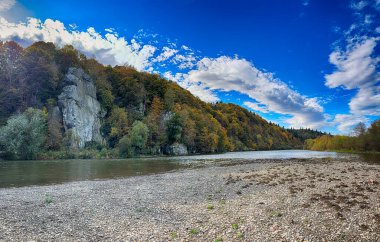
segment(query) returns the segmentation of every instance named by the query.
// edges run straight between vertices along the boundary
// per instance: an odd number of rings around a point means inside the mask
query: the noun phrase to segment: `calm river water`
[[[345,154],[338,154],[334,152],[322,152],[298,150],[281,150],[277,151],[264,151],[234,152],[212,155],[203,155],[176,157],[143,158],[131,159],[86,160],[50,160],[42,161],[38,160],[32,161],[0,161],[0,188],[25,186],[54,184],[75,181],[120,178],[139,175],[153,174],[171,171],[184,168],[192,167],[191,165],[207,160],[208,161],[229,160],[233,164],[234,160],[280,159],[301,158],[325,158],[327,157],[336,158]],[[365,157],[363,158],[380,163],[380,155]]]

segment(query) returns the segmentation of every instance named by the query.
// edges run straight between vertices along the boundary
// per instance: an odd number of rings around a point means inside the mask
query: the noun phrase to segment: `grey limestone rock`
[[[187,147],[183,144],[179,143],[174,143],[166,148],[166,152],[169,155],[173,155],[177,156],[180,155],[187,155],[188,153]]]
[[[70,146],[73,148],[83,148],[87,142],[94,141],[101,142],[102,138],[100,132],[100,124],[101,108],[100,104],[96,98],[96,88],[89,75],[88,75],[80,68],[70,68],[64,79],[64,85],[62,93],[58,96],[58,104],[62,113],[62,120],[66,136],[69,140]]]

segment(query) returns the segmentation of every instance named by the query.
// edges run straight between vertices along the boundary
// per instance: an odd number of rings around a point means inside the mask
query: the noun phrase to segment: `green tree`
[[[146,122],[148,126],[149,130],[148,145],[152,150],[152,153],[156,153],[159,152],[161,146],[165,139],[165,131],[161,124],[161,117],[163,110],[163,104],[160,98],[156,96],[154,96],[150,109],[149,113],[146,118]]]
[[[9,116],[13,114],[21,108],[19,107],[23,107],[23,98],[24,100],[23,89],[19,86],[24,86],[20,82],[21,78],[18,77],[22,72],[22,67],[21,63],[24,52],[23,48],[15,42],[0,42],[0,124],[4,124]]]
[[[46,149],[51,150],[59,150],[62,148],[63,142],[63,129],[62,120],[59,114],[60,114],[59,109],[56,105],[56,101],[52,99],[48,99],[48,111],[47,132],[46,143],[45,145]]]
[[[146,147],[147,140],[149,131],[147,127],[143,122],[139,121],[135,121],[132,126],[132,128],[130,134],[131,145],[134,147],[136,152],[139,153],[143,152]]]
[[[183,143],[185,144],[190,152],[196,152],[195,145],[195,140],[197,133],[197,129],[196,122],[192,116],[191,113],[192,113],[192,109],[186,105],[179,112],[180,117],[181,115],[181,120],[183,121],[182,138]]]
[[[368,129],[368,132],[366,140],[367,140],[368,144],[368,149],[375,151],[380,151],[380,119],[376,120],[375,120]]]
[[[214,133],[209,131],[205,126],[201,131],[200,144],[200,148],[203,153],[209,153],[217,151],[218,143],[219,143],[219,139],[218,135]]]
[[[120,158],[121,157],[130,157],[134,155],[134,150],[131,144],[130,137],[126,135],[125,136],[121,138],[117,146],[118,148]]]
[[[304,145],[304,149],[308,149],[311,150],[315,142],[315,139],[306,139]]]
[[[22,65],[25,72],[21,77],[23,85],[24,95],[24,99],[27,101],[26,106],[32,106],[34,107],[41,106],[42,103],[46,103],[48,99],[55,98],[58,94],[57,90],[60,83],[58,66],[54,63],[55,51],[55,47],[53,43],[37,42],[25,49],[25,53],[22,60]]]
[[[181,141],[182,133],[182,128],[183,126],[181,118],[176,112],[167,123],[167,137],[169,144],[170,144]]]
[[[117,106],[114,106],[105,124],[109,138],[109,143],[111,147],[114,147],[122,137],[126,135],[128,131],[128,117],[127,113],[125,109]]]
[[[119,149],[119,153],[123,156],[127,155],[131,156],[135,154],[140,154],[144,152],[146,147],[148,137],[148,133],[149,131],[147,127],[143,122],[139,121],[135,121],[132,126],[132,128],[128,135],[123,137],[119,142],[118,147]]]
[[[354,127],[353,131],[355,136],[359,136],[357,137],[364,135],[366,131],[366,127],[364,123],[363,122],[360,122]]]
[[[175,104],[176,100],[176,94],[174,90],[170,88],[165,92],[164,99],[165,107],[166,109],[171,111],[173,108]]]
[[[21,69],[21,62],[23,54],[23,48],[18,44],[15,42],[11,41],[9,42],[0,42],[0,73],[8,83],[8,84],[12,84],[17,80],[17,76],[19,73]]]
[[[217,151],[219,152],[223,152],[231,150],[231,146],[228,139],[226,130],[223,128],[222,127],[218,134],[219,138],[218,147]]]
[[[6,125],[0,128],[0,143],[5,150],[11,158],[18,159],[34,159],[41,150],[45,141],[46,131],[46,124],[47,114],[42,111],[37,109],[29,108],[24,113],[13,116],[9,118]]]
[[[80,67],[80,60],[79,58],[80,54],[74,47],[70,45],[67,45],[57,51],[56,59],[56,63],[60,66],[60,69],[62,73],[66,73],[70,67]]]

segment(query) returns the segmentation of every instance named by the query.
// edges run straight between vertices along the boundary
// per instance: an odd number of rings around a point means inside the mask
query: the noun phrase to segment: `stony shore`
[[[330,159],[309,159],[307,160],[273,160],[245,162],[236,165],[208,166],[154,175],[133,177],[124,179],[100,181],[84,181],[56,185],[0,189],[0,241],[380,241],[380,166],[367,164],[359,161],[346,161]]]

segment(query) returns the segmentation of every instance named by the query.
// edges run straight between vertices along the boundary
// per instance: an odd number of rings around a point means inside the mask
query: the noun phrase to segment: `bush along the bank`
[[[335,135],[337,136],[325,135],[321,136],[315,139],[310,139],[306,140],[304,145],[306,149],[323,151],[321,150],[356,151],[373,151],[380,152],[380,119],[373,122],[367,130],[363,123],[359,123],[353,130],[353,136],[349,136]]]
[[[37,155],[43,148],[46,139],[47,125],[47,116],[46,112],[37,109],[29,108],[24,113],[15,115],[10,117],[7,121],[6,125],[0,128],[0,145],[5,152],[5,156],[10,159],[35,159]]]

